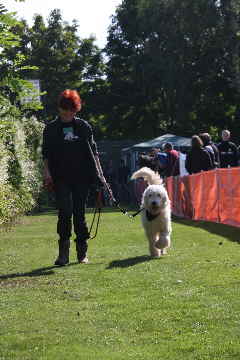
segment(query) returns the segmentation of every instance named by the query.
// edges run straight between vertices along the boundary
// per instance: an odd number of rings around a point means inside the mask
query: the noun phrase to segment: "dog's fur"
[[[131,179],[136,179],[141,177],[148,182],[148,186],[144,192],[142,196],[142,202],[141,207],[145,209],[142,212],[142,224],[147,238],[149,243],[149,249],[151,257],[159,257],[164,254],[166,254],[166,249],[170,247],[170,237],[172,229],[171,226],[171,216],[170,201],[166,190],[159,175],[152,170],[146,167],[144,167],[132,174]],[[153,220],[149,220],[152,216]]]

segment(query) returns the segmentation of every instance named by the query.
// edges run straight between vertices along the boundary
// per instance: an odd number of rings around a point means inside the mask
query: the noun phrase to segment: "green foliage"
[[[33,91],[33,86],[23,78],[22,71],[36,70],[36,67],[30,65],[28,66],[24,65],[25,61],[25,55],[17,50],[21,40],[21,34],[19,35],[13,30],[19,27],[21,28],[21,24],[16,20],[12,14],[4,11],[0,14],[0,45],[1,49],[0,72],[0,85],[1,95],[6,97],[11,100],[12,105],[18,105],[19,111],[26,109],[40,109],[41,105],[38,101],[34,100],[32,102],[26,103],[21,107],[22,103],[21,101],[28,93]]]
[[[95,39],[91,37],[86,39],[80,38],[78,34],[78,24],[74,20],[71,25],[63,20],[60,10],[54,9],[50,13],[46,24],[41,15],[35,15],[33,26],[30,27],[24,22],[14,28],[14,33],[21,39],[17,47],[8,52],[8,56],[12,59],[16,59],[16,54],[19,53],[23,55],[25,59],[21,67],[21,74],[23,78],[40,79],[41,83],[41,88],[44,92],[42,99],[44,107],[44,115],[47,120],[52,119],[56,116],[57,110],[57,98],[59,93],[67,88],[71,88],[79,90],[85,103],[89,104],[89,97],[94,98],[90,102],[95,105],[95,110],[89,108],[84,114],[86,118],[91,118],[93,111],[96,117],[99,113],[96,106],[101,103],[97,99],[96,93],[99,93],[98,89],[101,84],[98,80],[103,76],[104,66],[101,52],[94,43]],[[91,91],[91,96],[88,95]]]
[[[11,186],[7,184],[3,184],[5,185],[0,185],[0,230],[4,229],[9,226],[15,224],[18,219],[32,209],[35,205],[34,199],[32,195],[25,187],[21,187],[16,189],[15,186]]]
[[[229,111],[238,105],[240,92],[239,41],[237,35],[239,31],[239,3],[235,1],[223,1],[217,2],[209,0],[194,1],[162,0],[125,0],[118,8],[110,29],[106,51],[109,58],[108,67],[109,92],[112,106],[109,115],[114,123],[107,124],[109,132],[122,133],[123,137],[134,136],[136,129],[141,137],[159,136],[162,132],[175,132],[179,134],[192,134],[203,128],[207,129],[211,126],[234,128],[233,121],[236,125],[236,112]]]
[[[12,222],[17,215],[21,215],[33,208],[36,202],[41,186],[41,175],[40,171],[41,167],[40,160],[40,142],[43,125],[34,118],[16,118],[17,111],[14,116],[10,113],[6,114],[5,110],[10,104],[6,99],[4,105],[0,114],[0,148],[1,152],[0,161],[0,190],[1,194],[0,207],[0,224]]]
[[[40,189],[40,165],[39,148],[42,128],[42,124],[34,118],[30,118],[25,116],[26,111],[40,109],[41,105],[34,99],[27,103],[23,101],[26,96],[33,92],[33,86],[22,77],[22,71],[36,70],[36,67],[24,65],[25,57],[21,52],[15,51],[20,44],[21,36],[15,33],[13,30],[21,25],[12,14],[7,12],[1,4],[0,11],[0,46],[1,50],[0,69],[0,146],[1,153],[0,158],[0,225],[4,225],[12,223],[17,217],[22,215],[33,208]],[[9,56],[14,52],[14,56]]]

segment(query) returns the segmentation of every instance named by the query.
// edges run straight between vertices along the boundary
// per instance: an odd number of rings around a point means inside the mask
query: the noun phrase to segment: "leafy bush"
[[[7,104],[10,108],[11,106],[6,99],[0,99],[0,226],[12,223],[17,218],[30,210],[35,206],[41,187],[41,167],[40,146],[41,136],[43,125],[34,117],[21,119],[17,112],[5,111]]]
[[[19,49],[21,37],[15,34],[16,28],[22,24],[15,19],[13,14],[8,12],[1,3],[0,5],[0,46],[1,50],[0,67],[0,226],[10,224],[19,216],[32,209],[38,196],[40,188],[40,163],[39,150],[42,128],[42,124],[33,117],[23,117],[27,112],[40,109],[41,105],[31,83],[25,79],[27,74],[23,72],[36,69],[36,67],[26,66],[25,61],[25,56],[20,53]]]

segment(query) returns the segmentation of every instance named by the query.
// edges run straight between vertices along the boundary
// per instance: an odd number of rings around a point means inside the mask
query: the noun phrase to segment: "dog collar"
[[[146,211],[146,216],[148,221],[151,221],[155,219],[159,214],[159,213],[155,215],[151,214],[147,209]]]

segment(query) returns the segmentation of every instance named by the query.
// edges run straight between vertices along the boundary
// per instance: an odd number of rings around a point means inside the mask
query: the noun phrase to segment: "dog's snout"
[[[157,202],[156,201],[152,201],[152,205],[155,206],[157,205]]]

